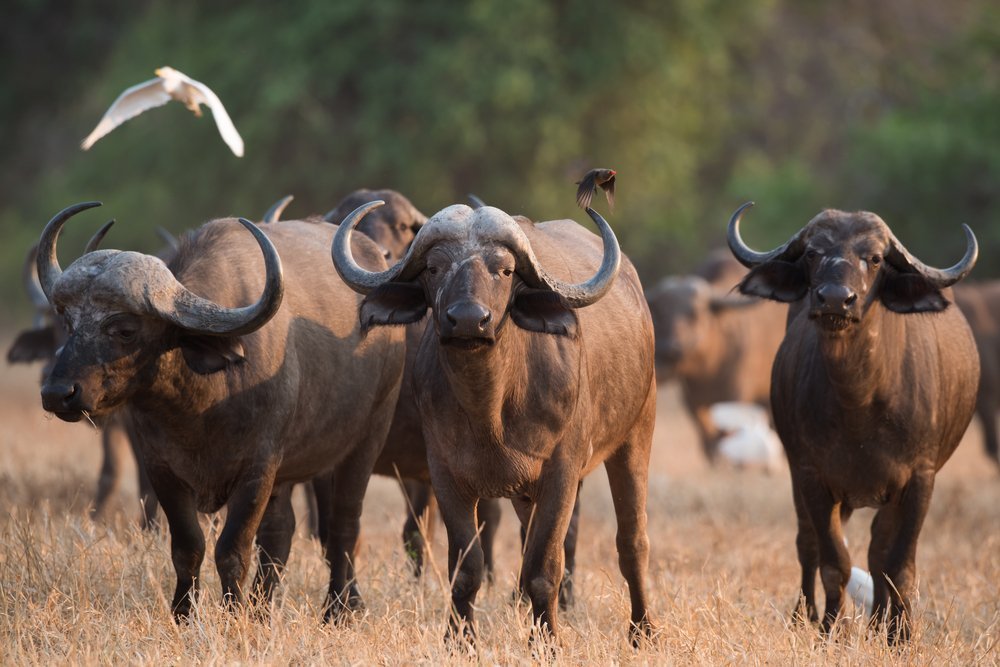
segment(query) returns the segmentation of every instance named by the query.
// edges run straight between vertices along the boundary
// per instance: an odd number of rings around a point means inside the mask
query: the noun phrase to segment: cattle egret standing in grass
[[[210,108],[222,138],[237,157],[243,157],[244,143],[220,100],[209,87],[170,67],[162,67],[154,71],[158,77],[126,89],[108,109],[97,126],[81,144],[82,150],[87,150],[102,137],[124,122],[152,108],[164,105],[172,99],[180,101],[197,116],[201,116],[200,104],[205,104]]]

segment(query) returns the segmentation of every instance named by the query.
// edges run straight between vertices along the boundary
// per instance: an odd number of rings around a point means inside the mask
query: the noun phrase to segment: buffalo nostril
[[[852,294],[846,298],[844,302],[846,306],[850,306],[854,304],[855,303],[857,299],[857,295],[856,294]]]
[[[488,311],[481,319],[479,323],[479,328],[484,331],[486,327],[492,319],[492,314]]]
[[[826,300],[821,290],[817,293],[817,298],[820,304],[825,304]]]
[[[79,383],[74,383],[70,391],[63,399],[64,405],[69,406],[81,393],[82,389]]]

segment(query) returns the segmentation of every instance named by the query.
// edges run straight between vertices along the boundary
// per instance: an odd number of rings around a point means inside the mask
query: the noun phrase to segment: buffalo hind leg
[[[91,514],[94,519],[100,519],[104,517],[109,502],[112,496],[119,487],[127,450],[126,435],[119,418],[115,416],[108,419],[101,430],[102,459],[95,499]]]
[[[227,504],[227,517],[215,548],[216,565],[221,581],[224,604],[233,609],[245,601],[243,586],[252,560],[254,539],[272,494],[276,465],[270,464],[249,470],[238,482]]]
[[[559,592],[559,604],[560,610],[566,610],[573,606],[575,601],[573,586],[573,575],[575,568],[575,560],[578,535],[579,517],[580,512],[579,495],[582,485],[582,481],[578,484],[577,493],[569,525],[564,542],[565,565],[563,577]]]
[[[313,534],[325,549],[327,542],[331,517],[331,510],[333,503],[333,493],[334,479],[333,472],[313,477],[311,484],[316,505],[316,528]]]
[[[478,499],[459,493],[455,488],[452,478],[444,471],[438,470],[432,465],[433,486],[442,518],[445,525],[448,539],[448,561],[452,601],[445,641],[455,641],[461,633],[470,643],[475,641],[474,603],[483,580],[484,564],[484,553],[478,536],[476,509]]]
[[[477,506],[477,520],[479,524],[480,540],[484,554],[485,577],[488,585],[493,585],[495,568],[494,557],[494,547],[496,534],[500,523],[501,515],[500,503],[498,499],[486,498],[480,500]]]
[[[148,471],[150,480],[159,498],[167,519],[171,541],[171,556],[177,580],[171,610],[177,622],[189,616],[199,583],[198,576],[205,553],[205,539],[199,523],[195,500],[188,486],[165,467],[158,467]]]
[[[275,588],[280,581],[281,575],[288,559],[295,529],[295,517],[291,499],[291,484],[284,484],[275,488],[265,510],[256,534],[259,553],[259,565],[253,588],[254,594],[254,602],[259,605],[259,611],[263,613],[272,600]]]
[[[605,461],[605,465],[615,509],[617,524],[616,544],[618,553],[620,570],[628,585],[631,604],[631,617],[629,627],[629,638],[634,646],[639,646],[642,640],[653,637],[655,627],[648,609],[646,584],[649,550],[646,508],[649,453],[652,429],[651,423],[647,433],[624,445],[613,455]]]
[[[345,620],[351,612],[364,609],[365,605],[356,581],[354,562],[361,528],[361,516],[364,496],[378,450],[378,446],[362,444],[337,466],[333,478],[332,501],[326,545],[326,555],[331,571],[330,581],[324,613],[324,622]]]
[[[434,510],[436,503],[432,488],[428,483],[410,479],[404,479],[401,484],[407,500],[406,517],[402,537],[404,550],[412,565],[415,578],[419,578],[422,573],[426,551],[431,540]]]

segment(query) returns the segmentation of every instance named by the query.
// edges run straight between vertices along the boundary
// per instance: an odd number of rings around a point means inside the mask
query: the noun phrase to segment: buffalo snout
[[[465,300],[449,305],[445,311],[445,322],[442,322],[442,337],[449,338],[464,338],[468,339],[493,337],[492,314],[490,310],[483,305],[471,300]]]
[[[827,283],[820,286],[815,293],[818,307],[823,311],[838,314],[846,314],[857,301],[857,293],[845,285]]]
[[[85,409],[82,386],[78,383],[71,383],[67,381],[47,381],[41,389],[41,396],[44,409],[55,414],[66,421],[78,421]]]

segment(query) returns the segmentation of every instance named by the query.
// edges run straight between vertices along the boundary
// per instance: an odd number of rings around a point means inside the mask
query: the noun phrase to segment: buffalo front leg
[[[473,605],[483,580],[484,564],[484,553],[478,536],[476,509],[478,499],[457,491],[450,474],[432,466],[432,477],[435,494],[448,537],[448,559],[452,601],[446,640],[454,640],[461,634],[471,641],[475,638],[475,623]]]
[[[159,498],[167,519],[171,541],[171,556],[177,580],[171,607],[175,620],[179,621],[189,616],[192,604],[198,588],[198,575],[205,553],[205,540],[200,526],[194,497],[186,483],[177,477],[165,466],[148,470],[151,483]]]
[[[289,555],[295,528],[295,517],[291,499],[291,484],[284,484],[275,488],[265,510],[256,535],[259,552],[259,566],[254,585],[254,601],[263,606],[268,605],[272,599],[275,588],[278,584]]]
[[[227,517],[215,549],[216,566],[220,577],[224,602],[232,608],[245,602],[243,587],[252,557],[254,537],[260,525],[271,496],[277,465],[270,463],[249,472],[238,483],[227,504]]]
[[[845,587],[850,576],[850,557],[843,539],[840,505],[820,482],[814,479],[804,479],[798,488],[802,496],[802,501],[814,527],[819,555],[820,575],[826,599],[825,611],[821,624],[821,631],[825,634],[829,634],[843,609]]]
[[[912,608],[910,603],[916,587],[916,550],[918,538],[929,507],[934,485],[935,474],[933,470],[923,470],[915,473],[905,488],[899,501],[898,520],[893,522],[896,526],[886,526],[887,531],[894,528],[895,538],[886,552],[883,566],[876,572],[873,567],[874,595],[875,601],[887,597],[889,602],[888,617],[888,640],[892,643],[909,640],[911,631]],[[873,604],[873,617],[875,612]]]
[[[797,521],[796,549],[801,572],[800,592],[792,614],[794,620],[798,622],[805,622],[818,623],[819,617],[816,602],[816,578],[819,568],[819,552],[816,533],[804,500],[793,475],[793,498]]]
[[[529,598],[532,604],[535,630],[555,638],[558,634],[558,598],[565,567],[564,543],[572,515],[579,480],[561,469],[557,474],[544,474],[537,486],[541,491],[535,499],[535,509],[528,528],[520,577],[520,588]]]

